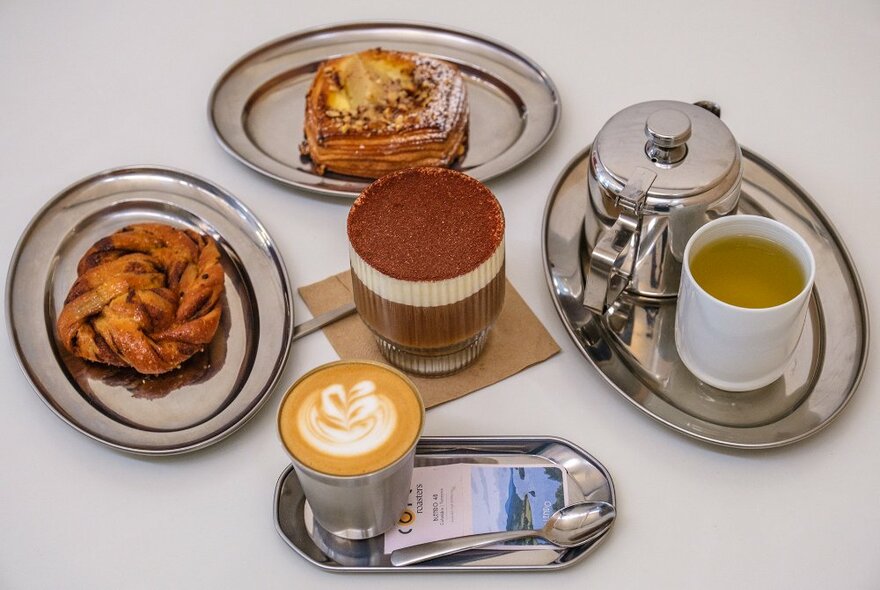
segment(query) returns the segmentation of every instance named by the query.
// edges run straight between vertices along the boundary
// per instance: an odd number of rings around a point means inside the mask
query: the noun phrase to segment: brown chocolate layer
[[[488,188],[478,181],[462,173],[442,168],[412,168],[384,176],[366,188],[352,206],[348,219],[348,236],[354,251],[371,267],[392,278],[410,281],[434,281],[452,278],[468,273],[490,258],[502,241],[504,233],[504,218],[500,205]]]
[[[504,266],[491,282],[478,292],[458,302],[444,306],[428,307],[413,306],[392,302],[373,293],[352,273],[354,299],[362,319],[370,329],[397,344],[414,348],[441,348],[454,345],[472,337],[493,323],[499,314],[503,305],[505,285]]]

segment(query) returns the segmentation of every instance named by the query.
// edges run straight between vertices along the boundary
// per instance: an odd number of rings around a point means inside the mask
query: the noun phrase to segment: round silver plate
[[[362,179],[329,173],[323,176],[314,173],[310,162],[300,157],[306,94],[319,64],[325,59],[377,47],[430,54],[456,64],[466,79],[470,112],[469,142],[467,155],[456,167],[483,182],[513,168],[536,152],[549,140],[559,121],[561,104],[554,84],[539,66],[509,47],[473,34],[424,24],[375,22],[343,24],[308,30],[276,40],[249,53],[235,63],[220,77],[211,94],[208,106],[209,121],[221,145],[232,155],[255,170],[283,183],[323,194],[354,197],[368,184]]]
[[[103,172],[85,179],[62,191],[37,214],[19,241],[8,271],[6,309],[10,338],[24,372],[48,406],[74,428],[103,443],[125,451],[154,455],[177,454],[202,448],[229,435],[255,413],[266,400],[288,357],[293,319],[286,268],[269,235],[250,211],[230,194],[204,180],[176,170],[156,167],[126,167]],[[55,321],[76,274],[76,266],[83,253],[96,241],[127,225],[142,222],[160,222],[213,235],[219,244],[226,277],[221,325],[210,345],[176,370],[161,376],[143,377],[132,370],[109,367],[83,361],[67,353],[56,340]]]
[[[859,384],[867,358],[869,331],[865,297],[855,269],[843,243],[828,219],[805,191],[761,157],[743,148],[744,174],[739,212],[772,217],[794,229],[809,243],[817,262],[816,279],[806,325],[793,361],[782,378],[764,388],[746,393],[723,392],[698,381],[681,363],[674,344],[675,300],[640,299],[624,296],[612,312],[600,317],[582,307],[585,271],[592,245],[587,243],[583,227],[587,208],[589,146],[569,163],[553,186],[545,211],[543,225],[543,247],[546,277],[557,311],[576,346],[615,389],[644,412],[677,431],[709,443],[746,449],[778,447],[802,440],[822,429],[842,410]]]

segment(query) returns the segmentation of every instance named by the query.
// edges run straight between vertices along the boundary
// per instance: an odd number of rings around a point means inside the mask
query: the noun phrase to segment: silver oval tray
[[[433,55],[456,64],[464,75],[468,92],[470,112],[468,153],[457,168],[483,182],[511,169],[535,153],[549,140],[559,121],[562,107],[555,85],[539,66],[514,50],[497,42],[470,33],[424,24],[384,22],[366,22],[334,25],[303,31],[271,42],[250,52],[235,63],[221,76],[212,91],[208,105],[209,121],[220,144],[232,155],[251,168],[282,183],[323,194],[354,197],[368,184],[366,180],[329,173],[323,176],[313,172],[309,161],[300,158],[299,145],[302,140],[306,94],[319,64],[325,59],[376,47],[418,52]]]
[[[543,220],[543,248],[546,278],[557,310],[572,340],[581,352],[619,393],[641,410],[672,429],[705,442],[745,449],[777,447],[800,441],[824,428],[844,407],[859,384],[867,360],[869,328],[865,298],[856,270],[839,235],[811,197],[798,185],[761,157],[744,148],[744,174],[739,212],[773,217],[798,232],[813,250],[817,263],[816,278],[806,325],[793,362],[781,379],[762,389],[741,393],[724,392],[699,382],[681,363],[674,344],[675,300],[623,298],[615,311],[602,317],[589,313],[581,304],[591,244],[587,243],[583,227],[587,208],[589,145],[566,166],[550,193]]]
[[[183,172],[161,167],[135,166],[111,170],[91,176],[63,190],[36,215],[20,239],[8,270],[6,308],[9,334],[21,366],[37,393],[61,419],[88,436],[117,449],[141,454],[162,455],[191,451],[214,443],[237,429],[264,404],[288,357],[293,317],[287,274],[282,260],[266,230],[245,206],[228,193],[206,181]],[[221,326],[208,348],[190,359],[179,369],[161,376],[145,377],[129,369],[113,368],[83,361],[67,353],[56,340],[55,323],[63,301],[76,276],[76,266],[83,253],[99,239],[129,224],[150,221],[194,229],[213,236],[219,244],[226,278]]]
[[[474,550],[406,567],[391,566],[389,555],[383,553],[383,537],[358,541],[346,540],[326,532],[314,520],[293,467],[289,466],[281,475],[276,485],[274,507],[276,529],[288,545],[309,562],[325,570],[339,572],[394,572],[459,571],[544,571],[565,568],[581,561],[594,551],[607,537],[613,525],[596,539],[578,547],[566,549],[548,547],[543,549],[502,551],[496,550]],[[416,466],[458,463],[555,465],[562,468],[568,477],[569,502],[586,501],[607,501],[617,508],[614,486],[610,475],[603,465],[581,448],[562,438],[513,436],[509,437],[423,437],[417,445]]]

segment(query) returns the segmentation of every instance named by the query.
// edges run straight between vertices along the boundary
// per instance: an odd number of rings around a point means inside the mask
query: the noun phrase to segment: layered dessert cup
[[[425,375],[441,375],[455,372],[475,360],[485,346],[489,330],[499,315],[503,303],[505,286],[504,217],[498,200],[482,183],[462,173],[449,169],[424,167],[404,170],[380,178],[365,189],[352,206],[348,219],[348,230],[354,299],[362,320],[376,336],[381,352],[392,364],[410,372]]]

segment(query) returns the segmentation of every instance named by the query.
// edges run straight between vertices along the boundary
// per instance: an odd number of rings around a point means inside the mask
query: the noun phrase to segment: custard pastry
[[[464,80],[454,65],[426,55],[377,48],[325,61],[321,65],[307,95],[302,153],[311,158],[315,170],[321,175],[326,171],[361,177],[374,178],[399,169],[417,166],[448,166],[465,153],[468,127],[468,105]]]
[[[129,366],[141,374],[160,374],[175,369],[210,342],[218,328],[222,306],[220,301],[224,290],[224,274],[217,245],[211,237],[161,224],[139,224],[126,227],[94,244],[79,261],[76,279],[67,296],[57,322],[58,337],[63,346],[74,355],[88,360],[115,366]]]

